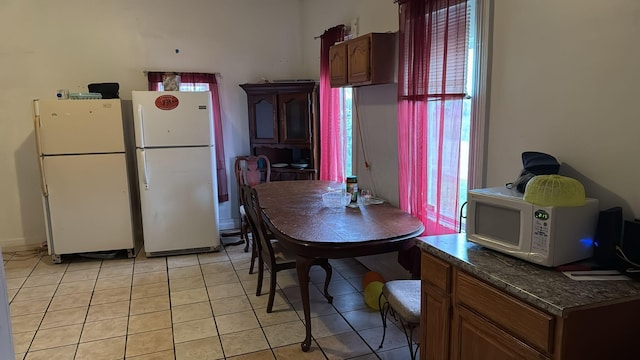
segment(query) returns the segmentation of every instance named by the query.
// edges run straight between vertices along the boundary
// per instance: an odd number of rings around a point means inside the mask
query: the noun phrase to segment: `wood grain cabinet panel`
[[[421,359],[445,359],[449,358],[449,350],[450,316],[451,300],[448,294],[438,289],[423,281],[422,299],[421,316],[421,324],[425,324],[421,339],[422,349]]]
[[[537,351],[518,339],[477,315],[464,307],[456,307],[454,313],[452,343],[461,345],[454,347],[452,359],[467,360],[482,360],[486,359],[497,360],[511,360],[524,359],[531,360],[550,359],[549,357]]]
[[[310,108],[310,96],[306,93],[294,93],[292,94],[283,94],[279,96],[279,102],[281,119],[279,123],[280,127],[280,142],[284,144],[291,144],[310,145],[311,141],[311,128],[309,108]]]
[[[421,337],[420,356],[422,360],[443,360],[447,359],[466,360],[548,359],[561,360],[610,359],[636,359],[640,353],[637,349],[637,328],[640,321],[640,299],[636,298],[565,309],[561,315],[551,314],[505,291],[483,278],[489,274],[478,276],[423,250],[421,262]]]
[[[525,339],[533,346],[545,352],[551,351],[554,320],[552,316],[534,308],[485,284],[462,272],[458,272],[456,278],[456,298],[457,302],[466,306],[520,338]]]
[[[422,278],[434,286],[449,294],[450,288],[451,266],[447,263],[433,256],[423,252],[421,264],[421,270]]]
[[[277,99],[274,94],[260,94],[256,95],[251,95],[247,98],[249,114],[250,141],[254,143],[274,144],[278,142],[279,137],[278,134]]]
[[[451,266],[445,262],[434,257],[424,252],[421,259],[421,297],[422,301],[421,308],[421,322],[422,326],[421,339],[421,359],[449,359],[449,341],[451,318],[451,295],[450,288]]]
[[[330,73],[330,83],[331,87],[339,87],[344,86],[348,83],[347,76],[347,43],[343,42],[341,43],[330,47],[329,53]]]
[[[239,85],[247,93],[248,115],[251,155],[266,155],[272,164],[280,163],[289,164],[302,162],[308,164],[307,168],[281,167],[271,167],[271,180],[305,180],[316,179],[319,167],[319,128],[318,105],[319,101],[318,84],[314,81],[288,81],[281,82],[246,84]]]
[[[372,62],[370,57],[372,53],[371,51],[372,41],[371,36],[365,36],[354,39],[347,43],[348,69],[348,82],[352,84],[367,82],[371,77],[371,68]]]
[[[423,252],[421,259],[422,296],[421,317],[422,336],[421,359],[425,360],[466,359],[489,359],[493,360],[510,359],[548,359],[552,349],[554,317],[519,301],[427,252]]]
[[[390,83],[394,82],[394,76],[396,71],[395,60],[397,56],[395,52],[396,33],[370,33],[332,46],[329,51],[330,73],[330,82],[332,87],[372,85]]]

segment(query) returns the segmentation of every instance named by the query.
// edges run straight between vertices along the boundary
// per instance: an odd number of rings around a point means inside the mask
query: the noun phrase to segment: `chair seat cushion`
[[[391,307],[401,318],[410,323],[414,323],[416,324],[420,322],[420,310],[421,306],[420,302],[421,298],[421,280],[392,280],[385,283],[383,287],[382,292]]]

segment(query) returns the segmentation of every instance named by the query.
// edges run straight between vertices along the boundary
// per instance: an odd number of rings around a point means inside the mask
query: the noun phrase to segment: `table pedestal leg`
[[[311,329],[310,310],[309,287],[309,271],[315,259],[306,258],[298,256],[296,259],[296,267],[300,288],[302,303],[303,305],[306,334],[305,340],[301,343],[302,351],[306,352],[310,349],[311,343]]]

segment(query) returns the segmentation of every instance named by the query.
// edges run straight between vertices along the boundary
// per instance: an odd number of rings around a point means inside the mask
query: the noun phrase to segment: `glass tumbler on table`
[[[368,205],[370,200],[372,196],[371,190],[367,189],[361,189],[358,198],[358,203],[362,204],[363,205]]]

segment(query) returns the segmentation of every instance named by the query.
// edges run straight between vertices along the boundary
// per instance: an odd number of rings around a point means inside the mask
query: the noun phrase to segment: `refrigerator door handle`
[[[149,189],[149,181],[147,168],[147,164],[145,151],[143,148],[140,152],[140,156],[142,157],[142,162],[143,182],[145,187],[145,191]]]
[[[38,100],[36,99],[37,100],[33,100],[34,120],[34,126],[35,136],[37,151],[38,156],[42,156],[42,152],[40,126],[41,128],[40,116]]]
[[[44,171],[44,166],[43,159],[42,157],[38,157],[39,168],[41,177],[41,190],[44,197],[48,197],[48,189],[46,181],[46,179]]]
[[[143,108],[142,104],[139,104],[137,109],[138,113],[138,118],[140,119],[139,123],[140,143],[140,148],[144,148],[145,146],[144,133],[144,123]]]
[[[38,99],[33,100],[34,120],[34,128],[35,136],[38,158],[38,162],[40,174],[41,186],[41,190],[44,197],[48,197],[48,189],[46,183],[44,168],[44,164],[42,154],[41,136],[40,129],[41,126]]]

